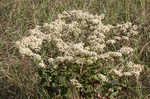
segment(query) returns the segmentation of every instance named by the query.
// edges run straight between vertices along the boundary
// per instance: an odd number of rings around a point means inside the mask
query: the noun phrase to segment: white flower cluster
[[[38,64],[42,67],[44,67],[45,66],[43,61],[41,57],[41,55],[37,54],[32,51],[33,49],[37,51],[41,49],[41,47],[43,40],[45,37],[45,35],[39,30],[39,26],[38,26],[34,29],[30,30],[30,34],[31,32],[30,36],[26,37],[25,37],[21,40],[16,42],[16,47],[20,48],[19,49],[19,52],[23,55],[31,56],[37,60],[41,62]]]
[[[131,54],[133,51],[134,50],[130,47],[122,47],[120,50],[121,53],[124,54]]]
[[[82,86],[83,85],[79,83],[78,80],[74,79],[72,79],[70,80],[73,85],[78,88],[81,88]]]
[[[58,64],[67,61],[72,63],[85,65],[88,64],[92,64],[98,60],[103,62],[104,60],[109,59],[113,59],[115,64],[118,62],[117,58],[123,57],[123,54],[128,55],[134,52],[133,48],[132,48],[131,44],[127,43],[126,45],[127,40],[129,42],[139,33],[136,31],[137,27],[136,25],[132,25],[131,23],[119,24],[115,26],[109,25],[104,25],[101,20],[105,18],[103,14],[99,15],[93,15],[87,12],[85,12],[81,10],[74,10],[72,11],[65,11],[61,14],[59,14],[57,19],[49,24],[45,24],[42,26],[38,26],[34,29],[30,30],[30,35],[26,37],[25,37],[21,40],[16,42],[17,47],[19,48],[19,52],[23,55],[31,56],[39,61],[39,65],[42,67],[46,67],[49,66],[45,64],[41,53],[40,52],[42,48],[44,43],[42,42],[47,41],[47,45],[49,49],[45,51],[49,64],[55,66],[56,68]],[[128,73],[133,71],[135,72],[130,74],[135,74],[136,70],[138,70],[139,73],[142,72],[137,69],[133,70],[129,69]],[[135,68],[135,66],[141,67],[138,65],[134,64],[131,68]],[[119,75],[118,71],[113,70],[115,73]],[[126,42],[122,44],[122,42]],[[114,61],[117,60],[117,62]]]
[[[134,64],[134,63],[130,61],[130,62],[127,63],[123,68],[119,70],[115,69],[112,69],[111,73],[114,73],[120,77],[125,76],[131,76],[135,75],[137,78],[140,74],[141,71],[142,73],[143,67],[143,66],[139,64]]]
[[[107,82],[109,81],[107,77],[105,75],[101,74],[98,75],[98,76],[102,81]]]

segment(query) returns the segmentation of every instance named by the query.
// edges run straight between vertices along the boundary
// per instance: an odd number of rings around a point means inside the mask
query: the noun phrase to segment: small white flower
[[[46,67],[43,61],[42,60],[39,64],[40,67],[45,68],[46,68]]]
[[[114,69],[112,69],[111,73],[113,73],[120,77],[124,76],[123,75],[121,71]]]
[[[19,51],[22,55],[32,56],[33,54],[33,52],[28,48],[20,48]]]
[[[108,82],[109,81],[107,77],[106,76],[102,74],[98,74],[99,78],[103,81]]]
[[[137,30],[138,28],[138,26],[137,25],[133,25],[133,30]]]
[[[140,71],[141,73],[143,69],[143,65],[138,64],[134,64],[134,63],[130,61],[131,62],[128,62],[126,66],[129,68],[129,73],[130,71],[133,75],[138,76],[140,75]]]
[[[133,75],[132,72],[124,72],[123,74],[124,76],[128,76],[128,77]]]
[[[105,42],[108,44],[115,44],[116,42],[116,41],[112,39],[113,40],[109,40]]]
[[[87,64],[90,64],[88,65],[93,64],[93,61],[89,59],[87,60]]]
[[[92,22],[92,24],[96,25],[99,24],[100,20],[96,19],[93,19]]]
[[[122,53],[118,52],[108,52],[109,55],[113,57],[122,57]]]
[[[33,54],[32,56],[36,59],[40,61],[42,60],[41,56],[37,54]]]
[[[109,53],[103,53],[105,54],[100,54],[99,57],[101,59],[105,59],[110,58],[110,57]]]
[[[124,40],[127,40],[128,42],[129,38],[130,37],[125,36],[122,36],[123,41]]]
[[[82,84],[79,83],[78,80],[74,79],[72,79],[70,80],[73,85],[78,88],[84,87],[82,85]]]
[[[56,58],[56,62],[64,62],[65,61],[64,57],[59,56]]]
[[[53,65],[55,61],[55,59],[51,58],[50,59],[49,57],[48,62]]]
[[[131,54],[133,51],[134,50],[130,47],[122,47],[120,50],[121,53],[124,54]]]

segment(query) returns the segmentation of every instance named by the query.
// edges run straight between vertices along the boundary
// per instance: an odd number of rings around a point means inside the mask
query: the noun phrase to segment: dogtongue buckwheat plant
[[[115,79],[120,79],[126,77],[138,77],[143,69],[143,65],[133,63],[134,48],[134,44],[133,44],[138,36],[137,26],[132,24],[129,22],[122,24],[116,24],[115,26],[111,25],[106,25],[101,21],[105,18],[103,14],[99,15],[94,15],[84,11],[80,10],[74,10],[72,11],[65,11],[61,14],[58,15],[57,19],[49,24],[46,23],[42,26],[37,26],[33,29],[29,31],[30,35],[16,42],[16,45],[22,55],[29,56],[38,61],[38,65],[42,68],[40,74],[41,77],[46,77],[42,75],[47,75],[47,80],[44,80],[50,83],[44,86],[53,89],[57,90],[48,90],[48,93],[52,96],[54,96],[58,93],[61,98],[63,92],[63,96],[69,92],[68,89],[72,90],[76,89],[80,97],[91,97],[95,93],[99,93],[98,91],[102,86],[102,82],[109,84]],[[101,87],[95,87],[99,85]]]

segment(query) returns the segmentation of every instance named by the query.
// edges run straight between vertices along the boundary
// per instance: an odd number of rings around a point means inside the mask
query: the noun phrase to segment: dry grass
[[[43,96],[41,94],[37,89],[38,87],[38,82],[39,78],[37,76],[37,67],[33,65],[28,57],[21,57],[14,45],[14,42],[19,39],[23,36],[28,34],[28,30],[32,28],[36,25],[41,25],[46,22],[50,23],[53,19],[54,20],[57,14],[65,10],[78,9],[82,9],[90,11],[92,13],[98,13],[98,14],[102,13],[106,14],[105,23],[110,23],[112,24],[125,22],[130,21],[135,24],[140,25],[139,31],[142,33],[139,39],[140,43],[135,44],[137,47],[137,54],[134,59],[139,63],[145,64],[145,71],[140,78],[139,85],[136,86],[138,90],[134,90],[134,88],[130,88],[137,94],[135,96],[143,99],[148,97],[150,90],[150,80],[149,82],[150,76],[150,52],[148,52],[148,47],[149,49],[150,45],[146,43],[150,41],[150,1],[148,0],[90,0],[0,0],[0,99],[37,99]],[[129,99],[133,95],[129,93],[126,97]]]

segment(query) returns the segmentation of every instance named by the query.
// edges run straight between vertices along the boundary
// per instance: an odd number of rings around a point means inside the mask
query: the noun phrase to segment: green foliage
[[[70,63],[66,63],[64,64],[60,64],[58,68],[52,67],[49,69],[43,70],[39,70],[39,75],[41,78],[41,85],[42,87],[47,93],[50,97],[67,97],[67,99],[69,99],[69,95],[71,91],[75,88],[78,93],[78,95],[82,95],[80,96],[87,98],[92,97],[94,93],[93,86],[94,84],[98,84],[100,81],[100,80],[97,75],[98,69],[101,67],[96,64],[95,65],[87,66],[81,67],[83,66],[77,66],[77,64],[75,64],[71,65]],[[78,88],[77,88],[71,84],[71,79],[77,79],[82,86]],[[82,71],[81,69],[82,67]]]

